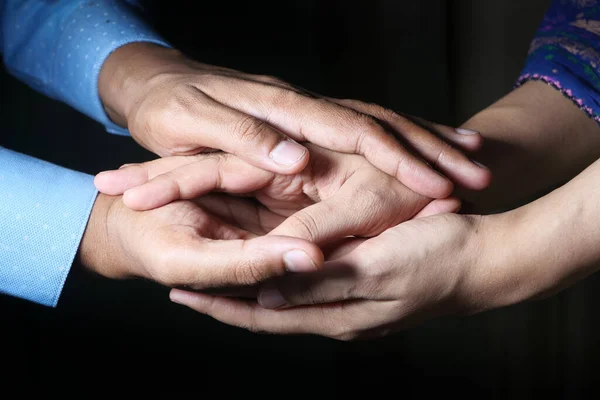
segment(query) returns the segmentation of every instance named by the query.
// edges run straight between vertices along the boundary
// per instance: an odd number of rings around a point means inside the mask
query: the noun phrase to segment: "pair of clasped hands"
[[[193,62],[176,51],[148,44],[135,44],[116,51],[100,76],[100,93],[108,114],[115,122],[128,127],[135,141],[163,158],[97,174],[95,183],[100,193],[80,251],[83,264],[105,276],[115,278],[142,277],[172,287],[171,299],[227,323],[256,331],[317,334],[340,339],[377,336],[409,326],[431,314],[443,314],[444,302],[462,276],[447,269],[447,261],[436,266],[436,251],[459,245],[461,224],[451,223],[462,203],[453,194],[455,186],[478,191],[490,185],[490,171],[467,156],[482,147],[482,136],[476,132],[455,129],[400,115],[372,104],[316,96],[272,77],[252,75]],[[90,249],[99,240],[111,250],[98,255]]]

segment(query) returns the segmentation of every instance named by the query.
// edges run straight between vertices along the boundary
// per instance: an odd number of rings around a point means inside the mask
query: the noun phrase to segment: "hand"
[[[239,200],[236,208],[231,210],[228,222],[210,214],[200,206],[200,202],[178,201],[152,211],[134,212],[123,205],[121,198],[99,195],[94,207],[80,247],[80,258],[83,265],[103,276],[115,279],[137,277],[150,279],[167,286],[200,289],[253,285],[288,271],[296,272],[313,271],[322,265],[323,255],[315,245],[300,239],[274,236],[256,237],[256,216],[248,211],[250,206]]]
[[[173,290],[170,295],[172,300],[226,323],[258,332],[316,334],[344,340],[382,336],[417,324],[428,318],[450,313],[471,313],[502,304],[509,297],[500,288],[506,288],[511,277],[508,273],[499,279],[499,272],[487,267],[485,260],[493,256],[486,247],[488,238],[484,217],[477,217],[447,214],[409,221],[399,225],[372,239],[349,239],[318,272],[278,279],[263,289],[259,297],[261,303],[212,296],[207,294]]]
[[[214,190],[253,196],[270,211],[287,219],[270,233],[275,235],[299,237],[317,244],[322,244],[351,235],[367,237],[375,236],[387,229],[420,213],[443,212],[457,212],[461,202],[453,198],[434,200],[414,193],[395,179],[377,169],[361,156],[343,154],[308,144],[312,156],[308,165],[301,173],[294,175],[278,175],[253,166],[235,156],[224,153],[213,153],[207,155],[168,157],[99,174],[95,182],[100,191],[114,195],[123,194],[124,204],[136,210],[147,210],[162,206],[178,199],[193,199]]]
[[[149,43],[133,43],[121,47],[111,54],[103,66],[99,78],[99,93],[108,114],[116,123],[128,127],[134,140],[160,156],[196,154],[208,149],[217,149],[236,155],[254,166],[280,174],[299,173],[308,163],[309,155],[305,148],[297,143],[307,141],[335,151],[361,154],[377,168],[394,177],[416,192],[432,198],[446,198],[453,190],[452,182],[428,166],[421,158],[427,161],[455,182],[470,189],[481,189],[489,184],[489,175],[454,148],[417,122],[377,106],[354,101],[317,97],[273,77],[252,75],[195,62],[184,57],[180,52]],[[481,136],[476,132],[433,126],[434,130],[450,142],[469,149],[475,149],[481,146]],[[392,135],[398,135],[409,147],[402,146]]]
[[[379,336],[412,326],[428,318],[444,314],[459,313],[468,314],[517,303],[523,300],[548,296],[597,271],[600,265],[600,249],[597,245],[600,235],[598,219],[600,208],[599,195],[600,159],[569,183],[532,203],[510,212],[487,216],[472,216],[445,214],[405,222],[371,239],[348,239],[328,253],[328,262],[316,272],[271,280],[258,297],[265,308],[256,303],[176,290],[171,291],[172,300],[214,317],[224,322],[253,330],[280,333],[315,333],[340,339]],[[255,215],[248,227],[265,225],[267,231],[278,222],[267,214],[246,212],[241,215]],[[203,206],[218,214],[242,208],[215,199]]]
[[[553,294],[598,271],[600,264],[600,249],[597,245],[600,235],[598,219],[600,208],[599,195],[600,159],[566,185],[527,205],[505,213],[487,216],[441,215],[405,222],[372,239],[350,239],[340,245],[330,254],[323,268],[314,273],[277,279],[264,287],[258,297],[260,304],[177,290],[171,292],[171,299],[227,323],[257,331],[277,333],[313,333],[341,339],[380,336],[412,326],[434,316],[456,313],[468,314],[517,303],[527,299],[538,299]]]

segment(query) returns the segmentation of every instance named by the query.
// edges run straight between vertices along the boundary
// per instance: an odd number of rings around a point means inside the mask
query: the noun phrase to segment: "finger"
[[[220,287],[252,286],[289,272],[299,273],[314,272],[323,265],[323,254],[316,245],[299,239],[287,237],[267,236],[257,237],[245,240],[236,239],[226,240],[200,240],[177,236],[170,245],[152,253],[154,269],[162,271],[166,277],[161,280],[163,284],[174,287],[187,287],[198,290]]]
[[[360,258],[364,252],[355,252],[352,256],[344,257],[364,242],[347,241],[345,248],[341,247],[336,257],[325,263],[322,269],[314,273],[301,276],[284,277],[262,287],[257,298],[259,303],[265,308],[274,309],[293,306],[322,304],[362,298],[366,295],[370,298],[385,293],[382,289],[373,288],[373,284],[369,284],[369,273],[364,274],[365,266],[378,264],[373,258],[379,254],[370,254],[368,262]],[[422,209],[414,218],[422,218],[440,213],[455,212],[460,208],[460,200],[456,198],[434,200]],[[364,292],[367,287],[369,292]]]
[[[355,207],[349,208],[337,197],[333,197],[310,206],[296,212],[286,219],[277,227],[271,231],[270,235],[288,236],[300,238],[319,245],[323,245],[331,241],[349,236],[371,237],[398,223],[403,219],[409,219],[410,216],[404,218],[396,213],[397,207],[386,209],[384,205],[376,204],[359,212]]]
[[[326,262],[321,270],[314,273],[279,279],[263,286],[259,292],[257,299],[261,306],[268,309],[274,309],[302,305],[312,305],[346,301],[362,298],[362,293],[360,293],[361,283],[367,278],[354,263],[342,258]]]
[[[257,235],[264,235],[270,232],[276,227],[286,218],[274,213],[252,199],[242,199],[223,194],[211,194],[194,199],[194,201],[204,209],[226,222]]]
[[[438,198],[447,197],[452,191],[453,186],[451,182],[405,148],[373,117],[325,99],[313,97],[275,85],[266,85],[262,82],[239,79],[235,82],[240,94],[236,97],[229,96],[231,81],[226,81],[201,88],[211,96],[232,107],[266,122],[298,141],[308,141],[331,150],[362,155],[376,167],[397,179],[416,192],[429,197]]]
[[[450,197],[445,199],[438,199],[434,200],[422,209],[418,214],[413,217],[415,219],[420,218],[424,218],[430,216],[447,213],[457,213],[461,207],[461,203],[460,199],[454,197]]]
[[[398,113],[402,116],[420,125],[432,133],[447,140],[449,142],[457,146],[462,150],[469,152],[475,152],[481,149],[484,140],[482,135],[479,132],[463,128],[453,128],[445,125],[434,123],[419,117],[402,113]]]
[[[208,289],[202,292],[205,294],[222,297],[231,297],[240,299],[244,299],[253,300],[257,298],[258,292],[258,288],[254,287],[244,287],[240,288],[237,287],[233,288],[222,288]]]
[[[129,208],[140,211],[153,209],[179,199],[192,199],[212,191],[224,191],[230,193],[246,193],[257,190],[265,186],[273,179],[274,175],[270,172],[257,168],[234,156],[222,153],[217,155],[196,156],[197,162],[183,165],[165,172],[151,179],[142,185],[129,189],[124,193],[123,202]]]
[[[316,334],[340,340],[347,340],[356,338],[356,333],[381,324],[388,318],[388,305],[370,301],[362,301],[345,304],[330,304],[318,307],[307,307],[277,310],[265,309],[255,302],[241,300],[185,291],[173,288],[170,293],[171,301],[188,307],[196,311],[210,316],[226,324],[243,328],[258,333],[265,332],[279,334]]]
[[[318,321],[314,314],[303,313],[304,319],[297,318],[302,314],[301,310],[284,310],[280,312],[265,309],[255,302],[216,296],[200,293],[185,291],[173,288],[170,293],[171,301],[188,307],[200,313],[208,315],[226,324],[242,328],[258,333],[265,332],[281,334],[297,333],[295,334],[320,333],[324,331],[322,325],[324,321]]]
[[[431,200],[416,194],[392,179],[388,178],[390,182],[373,182],[372,177],[359,171],[352,176],[344,185],[342,189],[334,196],[305,208],[288,217],[282,224],[273,230],[270,234],[277,235],[298,237],[320,245],[348,236],[372,237],[401,222],[410,219]]]
[[[421,125],[379,106],[368,104],[353,100],[332,100],[361,112],[371,115],[389,125],[392,131],[396,133],[426,160],[454,182],[467,189],[480,190],[488,187],[491,182],[491,171],[484,166],[471,160],[462,153]]]
[[[109,195],[122,195],[126,190],[143,184],[156,176],[171,170],[194,162],[197,160],[196,156],[175,156],[162,158],[139,164],[125,164],[117,170],[103,171],[95,176],[94,183],[97,189],[102,193]]]
[[[177,138],[184,143],[196,143],[199,148],[208,147],[218,149],[228,153],[236,155],[251,164],[262,169],[281,174],[287,174],[298,173],[307,165],[309,156],[308,151],[301,145],[292,140],[276,128],[261,119],[246,113],[241,110],[229,107],[194,87],[190,86],[188,96],[185,102],[179,101],[175,105],[172,112],[165,112],[160,121],[153,128],[157,130],[161,130],[160,135]],[[228,89],[226,98],[234,97]],[[171,147],[177,148],[177,144],[173,143]]]

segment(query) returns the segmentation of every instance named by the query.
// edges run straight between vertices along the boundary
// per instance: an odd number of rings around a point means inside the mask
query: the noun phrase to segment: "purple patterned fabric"
[[[528,81],[535,80],[544,82],[558,90],[598,123],[600,125],[600,2],[596,0],[554,0],[532,42],[525,67],[517,82],[517,87]]]

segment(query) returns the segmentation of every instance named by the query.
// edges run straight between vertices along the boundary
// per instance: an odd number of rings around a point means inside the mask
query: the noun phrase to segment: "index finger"
[[[347,153],[363,155],[370,163],[382,171],[398,179],[415,192],[431,198],[444,198],[452,192],[453,183],[399,143],[376,119],[371,116],[325,99],[312,97],[284,87],[265,85],[266,83],[240,79],[237,83],[240,95],[233,100],[216,90],[210,91],[210,95],[227,104],[264,121],[278,129],[297,141],[308,141],[331,150]]]

